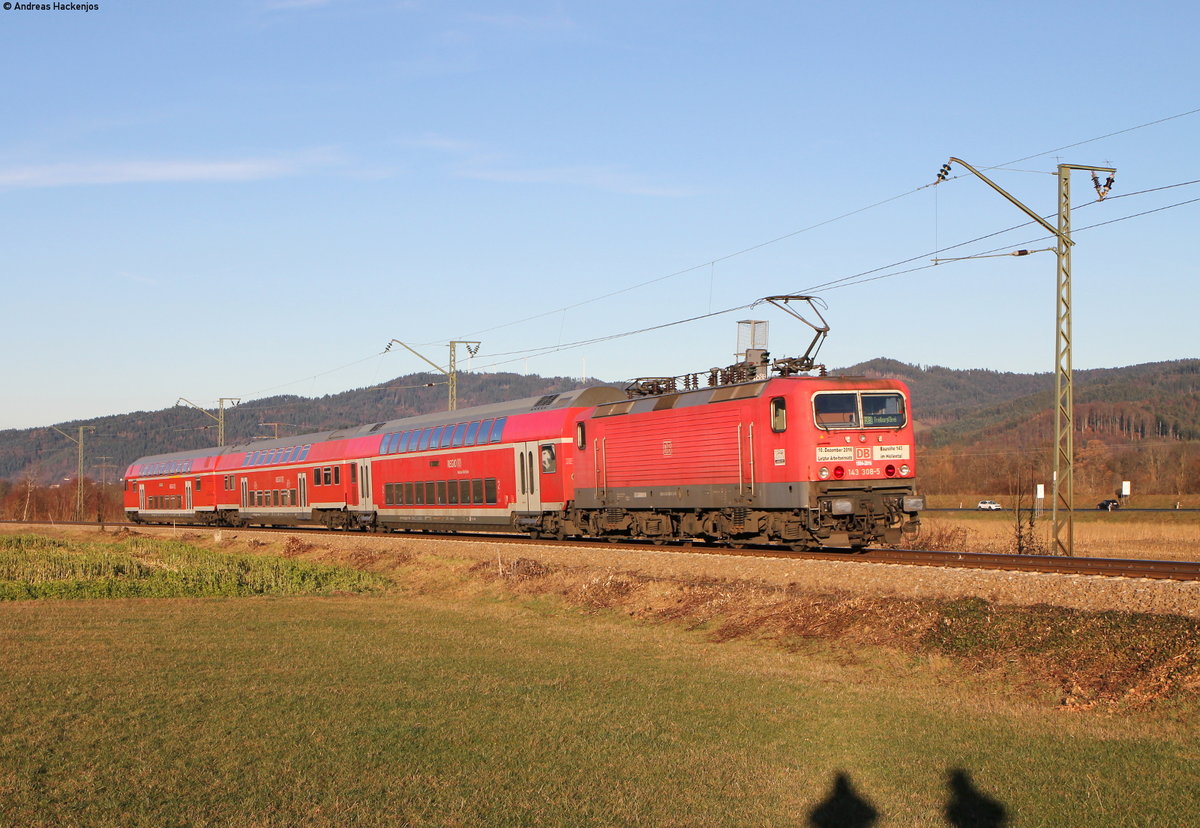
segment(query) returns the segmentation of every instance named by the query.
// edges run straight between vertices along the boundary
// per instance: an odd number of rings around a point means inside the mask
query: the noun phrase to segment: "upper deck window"
[[[845,392],[819,393],[814,396],[813,403],[815,424],[822,429],[898,429],[907,424],[904,396],[897,392],[865,392]]]

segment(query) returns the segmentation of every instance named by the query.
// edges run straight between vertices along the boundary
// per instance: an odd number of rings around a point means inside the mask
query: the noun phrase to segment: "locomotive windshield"
[[[895,392],[865,392],[845,392],[823,393],[815,395],[813,400],[815,424],[823,429],[886,428],[901,428],[907,423],[903,396]]]

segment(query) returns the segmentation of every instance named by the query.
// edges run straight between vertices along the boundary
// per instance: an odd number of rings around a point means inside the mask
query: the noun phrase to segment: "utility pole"
[[[84,497],[83,484],[84,460],[84,436],[86,431],[95,431],[95,427],[89,426],[78,426],[78,439],[55,427],[51,426],[56,431],[77,445],[77,455],[76,496],[74,518],[77,523],[82,521]]]
[[[114,459],[110,456],[101,456],[97,458],[100,462],[97,465],[101,475],[101,486],[107,486],[107,470],[115,467],[107,461]]]
[[[274,432],[273,439],[279,439],[279,427],[288,425],[290,424],[279,422],[259,422],[258,426],[266,426],[273,427]]]
[[[1055,554],[1073,557],[1073,455],[1074,451],[1071,292],[1071,249],[1074,244],[1070,236],[1070,173],[1077,170],[1090,171],[1098,199],[1102,200],[1113,187],[1115,168],[1068,164],[1058,164],[1058,227],[1053,227],[1044,219],[969,164],[952,156],[937,174],[937,183],[947,180],[951,165],[957,163],[982,180],[1020,209],[1057,239],[1056,253],[1057,259],[1055,372],[1055,440],[1052,515]],[[1106,173],[1108,177],[1102,186],[1099,181],[1097,173]]]
[[[219,398],[219,404],[218,415],[214,415],[205,409],[186,399],[181,397],[177,400],[176,405],[182,402],[200,411],[210,418],[216,420],[218,425],[217,447],[225,446],[225,402],[231,402],[235,404],[240,403],[240,398]]]
[[[392,338],[385,348],[385,353],[389,351],[393,343],[400,345],[448,377],[448,411],[455,411],[457,407],[457,365],[456,346],[465,345],[471,357],[476,355],[482,342],[477,341],[467,341],[453,340],[449,342],[449,359],[448,370],[441,367],[424,356],[402,341]]]

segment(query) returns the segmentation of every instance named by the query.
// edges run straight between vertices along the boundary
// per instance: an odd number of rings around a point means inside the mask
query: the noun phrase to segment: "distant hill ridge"
[[[1025,445],[1047,444],[1052,438],[1053,376],[911,365],[880,357],[830,373],[900,378],[909,384],[921,441],[930,448],[1002,443]],[[1200,441],[1200,358],[1075,372],[1076,421],[1082,438],[1098,437],[1115,444],[1145,440]],[[443,377],[428,373],[404,375],[381,385],[314,398],[279,396],[252,401],[226,410],[226,442],[237,443],[275,434],[261,423],[280,423],[280,435],[312,432],[444,410],[447,393]],[[87,439],[87,475],[94,479],[117,479],[128,464],[141,455],[201,448],[215,443],[215,422],[197,410],[177,406],[158,411],[124,414],[58,424],[70,434],[81,424],[96,427]],[[13,481],[29,477],[43,483],[74,476],[76,447],[49,427],[0,431],[0,479]],[[503,373],[462,373],[457,383],[460,408],[564,391],[582,384],[571,378]],[[97,457],[111,457],[107,468],[97,468]]]

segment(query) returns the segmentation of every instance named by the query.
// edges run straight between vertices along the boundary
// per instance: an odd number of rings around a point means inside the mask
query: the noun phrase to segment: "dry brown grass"
[[[1088,514],[1086,519],[1076,519],[1074,528],[1076,555],[1091,557],[1167,560],[1200,560],[1200,515],[1192,521],[1175,520],[1160,522],[1151,517],[1105,514],[1098,517]],[[918,541],[919,548],[996,553],[1015,553],[1015,525],[1011,512],[1000,515],[957,517],[926,514],[922,516],[922,531]],[[1048,549],[1051,545],[1052,528],[1048,515],[1037,524],[1038,537]]]

